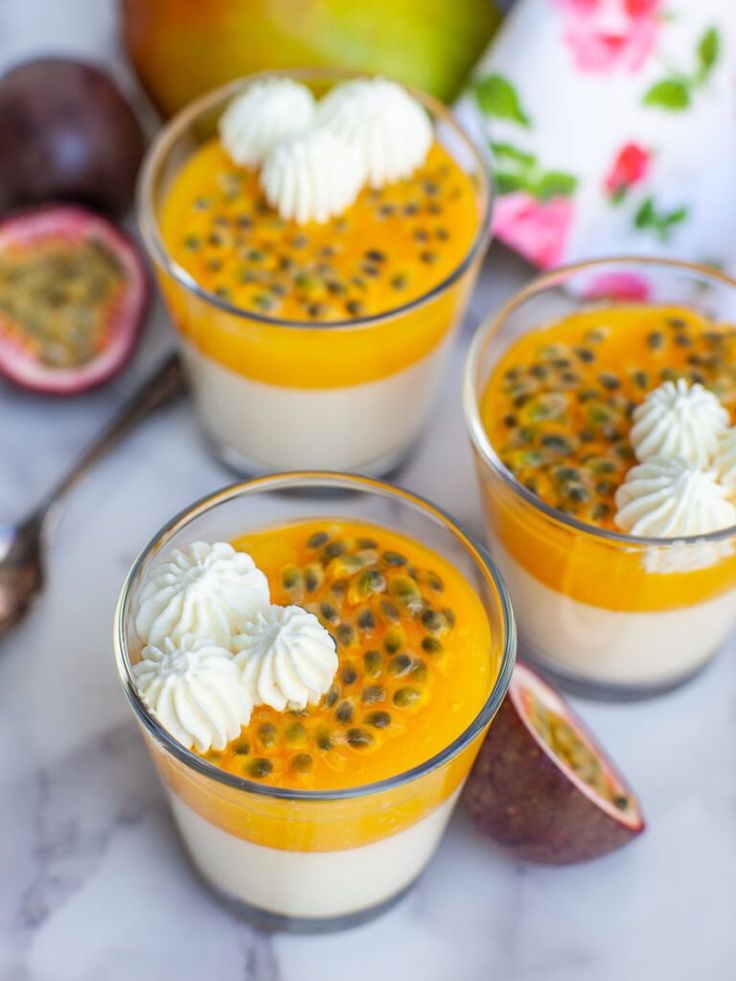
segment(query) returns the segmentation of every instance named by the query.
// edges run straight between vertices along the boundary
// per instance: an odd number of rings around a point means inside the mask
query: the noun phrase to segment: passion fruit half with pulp
[[[134,350],[148,302],[148,286],[145,268],[133,244],[103,218],[76,206],[56,206],[22,213],[0,222],[0,373],[25,389],[56,395],[71,395],[93,388],[118,373]]]
[[[478,827],[516,858],[546,864],[569,864],[599,857],[625,845],[644,830],[644,822],[636,799],[626,782],[574,712],[558,692],[527,667],[517,663],[508,694],[484,742],[464,791],[464,803]]]

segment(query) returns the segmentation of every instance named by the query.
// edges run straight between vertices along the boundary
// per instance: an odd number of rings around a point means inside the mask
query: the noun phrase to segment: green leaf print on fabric
[[[701,80],[705,80],[708,76],[717,62],[720,54],[720,40],[717,28],[711,27],[706,32],[701,39],[698,46],[699,71],[698,75]]]
[[[688,209],[682,206],[668,212],[664,211],[658,211],[653,196],[648,196],[640,205],[634,217],[634,226],[640,230],[652,230],[663,243],[669,242],[672,230],[677,226],[681,224],[688,218]]]
[[[540,166],[536,157],[531,153],[519,149],[507,143],[493,143],[489,144],[495,161],[494,178],[499,195],[523,190],[542,202],[557,197],[570,197],[574,192],[578,182],[575,176],[564,171],[552,170],[546,171]]]
[[[652,85],[643,96],[642,101],[644,105],[661,108],[670,111],[683,111],[690,106],[695,90],[706,82],[720,57],[720,37],[716,27],[709,27],[701,37],[696,47],[696,67],[693,73],[674,73]]]
[[[475,81],[473,88],[477,102],[482,112],[488,116],[509,120],[528,128],[531,124],[530,119],[523,109],[516,89],[509,80],[498,74],[490,74]]]
[[[679,110],[686,109],[690,104],[690,86],[686,81],[672,78],[655,83],[648,91],[643,100],[645,105],[659,106],[671,110]]]

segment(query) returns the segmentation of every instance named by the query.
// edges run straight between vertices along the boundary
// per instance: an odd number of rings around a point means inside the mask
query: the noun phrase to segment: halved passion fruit
[[[464,798],[467,809],[479,827],[516,858],[548,864],[567,864],[596,858],[621,847],[643,831],[644,823],[637,801],[627,784],[561,695],[527,667],[519,664],[515,669],[509,692],[488,734],[466,786]]]
[[[133,244],[106,220],[84,209],[72,206],[54,206],[18,214],[0,222],[0,372],[22,387],[44,393],[63,395],[77,393],[101,384],[122,368],[133,352],[147,306],[148,288],[145,268]]]

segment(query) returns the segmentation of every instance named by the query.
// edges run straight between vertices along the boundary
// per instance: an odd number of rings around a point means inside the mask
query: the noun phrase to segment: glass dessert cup
[[[515,655],[515,629],[505,587],[486,555],[448,516],[418,497],[369,479],[338,474],[306,472],[264,477],[226,489],[206,499],[172,520],[139,556],[124,585],[115,616],[115,653],[121,681],[169,798],[177,825],[193,862],[212,889],[258,923],[274,928],[314,931],[337,929],[363,922],[394,903],[410,887],[432,857],[485,734],[509,686]],[[174,549],[198,540],[232,540],[248,531],[306,518],[335,515],[396,529],[427,545],[454,565],[479,598],[490,629],[489,657],[494,681],[487,697],[471,723],[431,759],[386,780],[336,790],[309,790],[270,786],[229,773],[183,747],[158,723],[139,696],[130,670],[136,642],[133,623],[136,595],[151,563],[163,560]]]
[[[717,321],[736,323],[736,283],[718,272],[692,264],[645,258],[614,258],[565,267],[536,279],[482,325],[470,346],[464,383],[464,406],[486,518],[490,551],[508,586],[518,623],[520,653],[570,688],[583,694],[612,698],[642,697],[675,687],[692,676],[716,654],[736,622],[736,527],[693,538],[642,538],[598,527],[552,507],[522,485],[501,461],[482,419],[482,401],[492,372],[509,347],[524,336],[578,311],[633,303],[683,306]]]
[[[403,461],[421,431],[432,404],[452,337],[463,315],[490,233],[491,194],[485,162],[444,106],[427,96],[412,91],[433,119],[437,139],[472,179],[477,207],[477,228],[469,249],[449,275],[418,298],[380,314],[324,322],[284,320],[240,308],[203,288],[172,256],[161,229],[161,209],[168,190],[189,159],[216,133],[217,121],[227,103],[264,73],[222,87],[195,102],[166,125],[154,143],[140,174],[137,218],[186,361],[201,425],[216,454],[234,470],[245,474],[309,467],[383,474]],[[320,94],[352,74],[305,70],[288,73]]]

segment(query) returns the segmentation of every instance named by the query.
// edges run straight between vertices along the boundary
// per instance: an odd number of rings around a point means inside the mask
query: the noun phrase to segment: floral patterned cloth
[[[584,258],[625,253],[678,256],[736,270],[736,0],[518,0],[485,56],[458,108],[461,118],[493,154],[498,197],[493,222],[496,236],[541,268]],[[636,296],[637,283],[618,284],[629,296]]]

